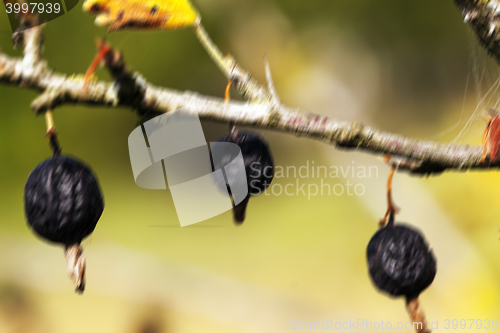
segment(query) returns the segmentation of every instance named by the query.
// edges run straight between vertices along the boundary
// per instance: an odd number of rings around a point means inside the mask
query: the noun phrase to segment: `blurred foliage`
[[[249,203],[247,220],[241,228],[233,225],[230,212],[187,228],[180,228],[169,191],[145,191],[134,184],[128,154],[127,139],[138,120],[133,110],[70,106],[60,107],[53,113],[64,153],[77,156],[92,166],[102,186],[107,207],[94,233],[84,244],[88,249],[88,288],[84,297],[75,296],[66,275],[62,249],[42,243],[26,226],[23,213],[23,186],[31,170],[50,155],[43,117],[35,117],[28,106],[38,93],[0,84],[0,284],[0,331],[30,332],[34,322],[41,332],[260,332],[286,331],[290,326],[285,319],[278,330],[265,327],[286,306],[277,307],[270,318],[242,311],[254,293],[236,299],[230,310],[217,318],[218,299],[207,299],[194,277],[213,274],[303,305],[323,309],[327,318],[407,321],[402,299],[395,301],[377,292],[370,282],[365,261],[365,248],[385,208],[384,185],[388,170],[377,157],[339,151],[318,142],[265,131],[277,165],[300,167],[313,160],[317,166],[378,166],[379,178],[360,180],[367,187],[365,196],[308,196],[263,195]],[[265,81],[262,55],[267,52],[279,94],[287,105],[348,120],[359,120],[387,131],[441,141],[479,144],[484,124],[478,112],[498,102],[498,69],[479,47],[452,1],[350,0],[193,0],[209,33],[222,50],[231,54],[261,82]],[[410,185],[395,192],[396,203],[408,198],[401,216],[420,227],[438,250],[438,275],[434,284],[421,296],[429,318],[493,318],[500,310],[499,290],[495,282],[500,278],[497,193],[498,173],[449,173],[428,179],[417,179],[422,192]],[[94,19],[77,8],[46,25],[45,58],[52,68],[61,73],[84,73],[95,53],[95,37],[103,37],[123,52],[128,65],[156,85],[222,97],[226,82],[189,29],[169,32],[126,31],[110,34],[92,24]],[[178,285],[163,285],[161,280],[175,273],[177,265],[194,268],[186,283],[193,286],[181,297],[174,293]],[[11,34],[6,15],[0,15],[0,49],[13,57],[21,53],[12,49]],[[410,210],[435,213],[428,202],[434,203],[453,224],[405,215]],[[159,262],[151,266],[173,269],[164,273],[137,269],[144,259],[131,260],[136,252]],[[227,125],[203,122],[208,142],[227,132]],[[100,263],[106,245],[121,248],[107,263]],[[414,180],[400,173],[395,178],[396,186]],[[144,288],[167,290],[165,294],[142,294]],[[220,288],[220,299],[231,299],[231,289]],[[296,179],[277,178],[273,184],[285,186]],[[102,68],[96,73],[100,79],[111,80]],[[324,180],[333,185],[346,182],[343,178]],[[307,320],[306,312],[296,312],[297,319]],[[308,178],[300,181],[318,184],[319,179]],[[452,258],[463,264],[446,265]],[[182,307],[180,297],[192,307]],[[42,275],[63,283],[42,279]],[[231,319],[246,317],[248,321]]]

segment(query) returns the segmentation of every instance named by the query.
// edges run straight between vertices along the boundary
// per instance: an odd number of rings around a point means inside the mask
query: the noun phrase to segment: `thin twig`
[[[193,28],[198,39],[209,55],[226,77],[226,78],[234,83],[239,94],[243,97],[253,102],[264,103],[271,101],[272,97],[270,93],[254,79],[252,78],[250,74],[238,65],[234,58],[229,55],[225,56],[211,39],[201,23],[194,24]]]
[[[229,79],[231,75],[231,67],[233,63],[229,57],[224,56],[216,44],[212,41],[207,32],[203,26],[200,21],[200,23],[194,25],[193,28],[194,31],[201,44],[215,63],[219,68],[225,75]]]

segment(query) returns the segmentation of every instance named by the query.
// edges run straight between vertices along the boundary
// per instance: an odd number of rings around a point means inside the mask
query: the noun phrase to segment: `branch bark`
[[[434,174],[449,170],[489,169],[500,167],[500,161],[488,161],[481,163],[482,148],[424,141],[381,131],[364,125],[359,122],[348,122],[291,108],[282,104],[273,89],[271,80],[270,87],[264,92],[260,92],[263,88],[259,84],[259,93],[266,98],[250,98],[251,102],[230,101],[186,91],[182,92],[163,87],[157,87],[150,84],[138,73],[132,74],[127,68],[120,52],[113,49],[105,56],[104,63],[115,79],[114,83],[102,82],[91,82],[86,90],[82,90],[84,82],[82,75],[69,77],[63,74],[52,71],[41,58],[43,45],[42,31],[43,27],[39,26],[24,31],[24,55],[22,59],[10,58],[0,52],[0,82],[41,91],[41,95],[33,101],[32,107],[36,115],[66,104],[82,104],[112,107],[121,106],[131,108],[142,114],[150,112],[167,112],[181,108],[185,112],[196,114],[202,119],[275,130],[295,135],[319,140],[342,149],[356,149],[375,154],[383,155],[388,154],[396,158],[390,160],[400,168],[414,174]],[[238,77],[249,75],[235,64],[234,68],[238,68]]]
[[[454,0],[461,11],[464,18],[464,22],[469,23],[470,25],[476,33],[479,41],[485,48],[487,52],[499,62],[500,62],[500,0]]]

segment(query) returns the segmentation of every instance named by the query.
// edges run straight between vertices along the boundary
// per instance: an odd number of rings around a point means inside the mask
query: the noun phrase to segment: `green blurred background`
[[[197,332],[289,332],[291,319],[304,322],[326,319],[341,322],[360,319],[375,322],[405,322],[409,319],[402,299],[392,299],[374,289],[367,272],[365,248],[386,208],[385,185],[388,169],[378,156],[337,150],[320,142],[269,131],[260,131],[270,143],[276,165],[300,167],[304,165],[377,168],[372,177],[306,178],[297,180],[302,184],[357,184],[365,189],[364,195],[277,195],[280,188],[298,179],[277,177],[270,192],[250,201],[245,224],[235,227],[230,212],[189,227],[180,228],[169,191],[143,190],[135,185],[128,156],[127,138],[139,120],[131,110],[68,106],[56,109],[54,115],[64,153],[79,157],[92,166],[101,183],[107,205],[94,233],[84,241],[87,259],[87,289],[82,297],[75,294],[67,272],[62,248],[41,242],[27,227],[23,211],[23,187],[31,170],[50,155],[43,117],[34,117],[29,105],[38,93],[0,84],[0,332],[108,333]],[[480,48],[452,0],[355,0],[194,0],[207,30],[223,51],[231,54],[261,82],[265,82],[263,56],[267,53],[279,95],[287,105],[346,120],[358,120],[380,129],[414,137],[465,144],[480,144],[484,124],[480,112],[499,103],[499,68]],[[498,186],[500,179],[498,172],[449,172],[437,177],[421,178],[399,173],[394,178],[394,198],[401,210],[398,219],[420,228],[433,248],[438,262],[438,273],[433,284],[420,296],[429,321],[439,323],[439,331],[444,330],[445,319],[500,319],[500,260]],[[152,84],[222,97],[227,82],[206,54],[190,29],[170,32],[122,32],[111,34],[93,24],[94,18],[80,11],[81,3],[73,11],[47,24],[44,56],[51,67],[62,73],[84,73],[95,53],[94,38],[105,36],[114,47],[123,51],[129,67],[145,76]],[[13,57],[21,52],[12,50],[11,33],[6,14],[0,14],[0,49]],[[208,142],[227,132],[226,125],[207,122],[203,125]],[[102,68],[96,73],[100,79],[111,80]]]

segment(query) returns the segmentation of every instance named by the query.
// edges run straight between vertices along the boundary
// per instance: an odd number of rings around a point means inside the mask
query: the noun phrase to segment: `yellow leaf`
[[[83,5],[83,11],[92,14],[97,14],[95,22],[98,26],[109,26],[109,32],[125,29],[142,29],[146,30],[161,29],[168,30],[186,27],[199,23],[200,17],[194,8],[188,0],[86,0]]]

